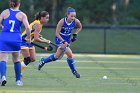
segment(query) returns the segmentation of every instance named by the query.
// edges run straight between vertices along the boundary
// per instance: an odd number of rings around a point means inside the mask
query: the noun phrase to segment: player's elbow
[[[34,37],[34,41],[39,41],[37,37]]]
[[[59,37],[59,33],[56,32],[55,34],[58,38]]]
[[[78,28],[80,32],[82,29],[82,25]]]

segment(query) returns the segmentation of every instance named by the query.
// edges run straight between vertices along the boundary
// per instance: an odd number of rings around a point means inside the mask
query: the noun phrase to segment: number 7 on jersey
[[[12,24],[10,31],[10,32],[14,32],[14,28],[15,22],[14,20],[9,20],[9,24]]]

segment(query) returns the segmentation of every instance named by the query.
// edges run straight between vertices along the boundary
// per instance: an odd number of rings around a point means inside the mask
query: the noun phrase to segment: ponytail
[[[10,0],[10,7],[13,8],[17,7],[20,3],[20,0]]]
[[[37,12],[35,15],[35,20],[40,20],[42,16],[43,17],[44,17],[49,14],[47,11],[39,11],[41,12]]]

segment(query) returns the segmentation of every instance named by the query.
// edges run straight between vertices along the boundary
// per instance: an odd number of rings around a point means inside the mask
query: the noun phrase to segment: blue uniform
[[[20,28],[22,24],[22,22],[17,19],[16,16],[17,13],[21,11],[20,10],[18,11],[14,11],[10,9],[9,8],[9,13],[10,13],[9,17],[3,20],[3,24],[4,28],[2,30],[0,34],[0,52],[17,52],[22,48],[20,47],[21,41]]]
[[[65,16],[64,21],[64,25],[63,25],[61,30],[60,33],[59,33],[62,38],[69,43],[70,43],[70,39],[72,30],[73,30],[76,25],[76,21],[74,19],[71,23],[67,23],[67,18]],[[55,40],[56,44],[61,44],[63,42],[57,37],[55,37]]]

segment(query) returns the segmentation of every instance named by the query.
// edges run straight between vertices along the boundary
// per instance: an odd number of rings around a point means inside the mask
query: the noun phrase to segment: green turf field
[[[70,71],[67,65],[66,58],[66,57],[54,63],[50,63],[45,65],[43,69],[39,72],[37,69],[38,62],[29,65],[28,68],[24,74],[24,78],[23,80],[24,86],[20,87],[15,85],[14,73],[13,66],[12,62],[9,62],[7,68],[7,83],[5,87],[0,87],[0,93],[140,93],[140,56],[130,55],[99,55],[77,54],[76,56],[75,54],[76,63],[78,71],[82,74],[80,79],[75,78]],[[44,54],[38,54],[37,57],[37,61],[42,56],[44,56]],[[108,80],[103,80],[102,78],[104,75],[108,76]],[[48,54],[45,55],[48,56]]]

